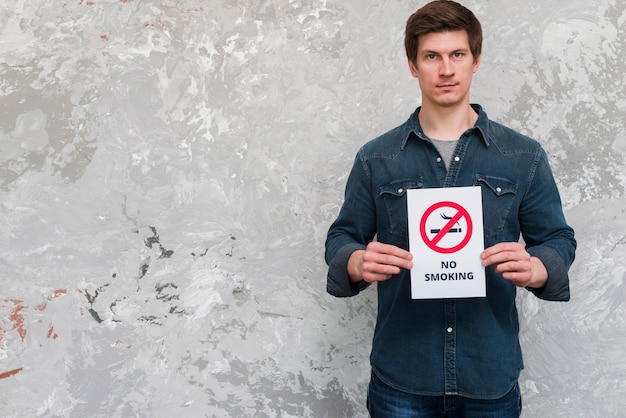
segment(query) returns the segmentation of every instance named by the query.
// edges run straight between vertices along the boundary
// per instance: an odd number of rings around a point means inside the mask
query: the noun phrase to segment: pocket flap
[[[381,196],[386,194],[390,194],[399,197],[405,195],[408,189],[416,189],[423,188],[423,182],[421,178],[419,179],[408,179],[396,181],[387,184],[380,187],[379,192]]]
[[[475,177],[477,182],[484,185],[493,191],[497,196],[501,196],[507,194],[517,194],[517,183],[507,179],[503,178],[496,177],[477,174]]]

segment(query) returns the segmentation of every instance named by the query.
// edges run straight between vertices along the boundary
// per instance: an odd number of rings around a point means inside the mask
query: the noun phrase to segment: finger
[[[412,257],[411,253],[401,248],[392,245],[375,242],[368,245],[364,254],[364,261],[393,266],[406,269],[412,269]]]
[[[521,243],[515,242],[501,242],[485,249],[481,254],[481,258],[485,259],[499,253],[504,252],[510,252],[525,251],[524,247]]]
[[[395,266],[376,263],[366,262],[363,266],[363,279],[369,282],[376,281],[381,281],[386,280],[390,278],[394,275],[400,273],[400,268]]]
[[[509,262],[501,263],[497,264],[495,270],[498,273],[517,272],[522,273],[526,273],[530,272],[530,263],[522,261],[507,261]]]
[[[507,280],[512,282],[515,285],[519,287],[526,287],[530,280],[530,275],[526,272],[507,272],[502,274],[502,277]]]
[[[396,257],[398,256],[365,251],[367,252],[363,255],[364,263],[371,263],[375,265],[380,266],[379,269],[381,269],[392,274],[398,274],[400,268],[407,269],[412,268],[412,261],[405,258]],[[389,271],[393,269],[393,272]]]
[[[387,280],[393,276],[390,275],[385,275],[373,273],[364,273],[363,278],[363,280],[369,283],[370,283]]]
[[[385,254],[408,260],[412,259],[411,253],[399,247],[393,245],[376,242],[372,242],[367,246],[367,250],[377,253],[381,254]]]
[[[386,256],[378,256],[374,259],[370,259],[365,253],[364,257],[364,261],[363,265],[365,270],[367,271],[385,274],[395,274],[399,273],[402,267],[397,265],[390,261],[388,261]]]
[[[519,251],[504,251],[493,254],[485,258],[483,258],[482,262],[483,266],[487,266],[495,264],[499,265],[500,264],[511,262],[530,263],[530,254],[524,250]]]

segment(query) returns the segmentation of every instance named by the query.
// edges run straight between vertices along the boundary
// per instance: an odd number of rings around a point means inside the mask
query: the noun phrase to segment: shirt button
[[[453,159],[457,162],[460,161],[460,157],[457,156]]]
[[[502,190],[500,187],[497,187],[496,190],[499,194]]]
[[[437,157],[436,161],[438,162],[438,163],[442,161],[442,158],[441,157]]]
[[[447,330],[448,333],[452,333],[453,329],[452,327],[448,327]]]
[[[402,194],[404,190],[401,188],[399,188],[397,192],[400,194]]]

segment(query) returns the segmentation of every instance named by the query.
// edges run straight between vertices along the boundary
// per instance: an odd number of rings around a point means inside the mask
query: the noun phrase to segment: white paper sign
[[[414,189],[407,191],[409,238],[409,250],[413,256],[413,267],[411,271],[411,291],[413,299],[468,298],[486,296],[485,270],[481,263],[480,254],[484,248],[483,236],[481,187],[460,187],[456,188]]]

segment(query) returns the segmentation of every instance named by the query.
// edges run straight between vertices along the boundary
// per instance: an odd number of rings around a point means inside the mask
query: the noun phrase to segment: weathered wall
[[[401,39],[406,17],[424,2],[393,0],[381,2],[310,0],[259,1],[144,0],[0,0],[0,381],[0,416],[202,417],[365,417],[363,405],[369,370],[367,359],[375,316],[375,288],[347,301],[325,295],[325,267],[322,255],[326,229],[338,211],[348,170],[359,144],[405,120],[419,101],[418,87],[407,71]],[[543,1],[467,0],[485,27],[483,64],[475,79],[473,100],[482,103],[490,116],[538,139],[549,152],[568,216],[579,237],[578,257],[572,271],[572,302],[546,303],[521,294],[522,340],[527,367],[522,376],[526,417],[618,417],[626,407],[626,285],[626,207],[624,161],[626,154],[626,4],[624,0],[548,2]]]

